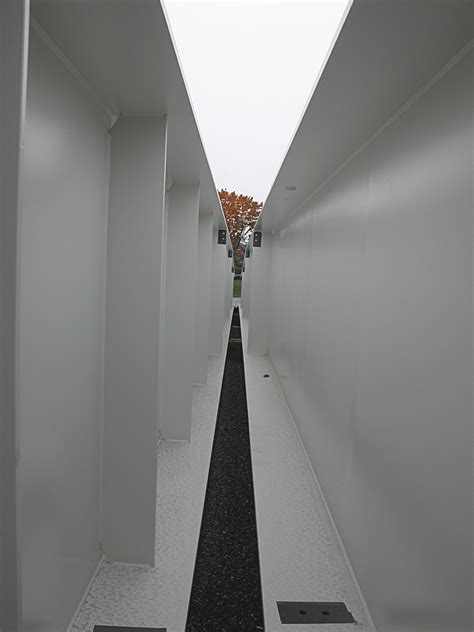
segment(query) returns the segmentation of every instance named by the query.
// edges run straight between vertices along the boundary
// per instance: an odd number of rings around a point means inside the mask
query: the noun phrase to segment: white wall
[[[229,257],[228,255],[228,251],[232,249],[232,246],[229,238],[229,243],[227,247],[227,261],[227,265],[225,293],[224,314],[224,321],[225,323],[229,317],[230,319],[230,313],[232,309],[233,301],[233,290],[234,276],[232,271],[233,267],[233,256]]]
[[[229,266],[228,262],[231,261],[227,255],[227,245],[222,245],[217,243],[218,237],[218,232],[215,228],[213,232],[212,255],[211,290],[210,305],[209,334],[209,355],[220,355],[223,351],[223,331],[225,323],[225,315],[227,299],[227,286]]]
[[[209,335],[210,302],[211,286],[212,259],[213,215],[209,213],[200,213],[199,218],[197,252],[196,300],[194,342],[193,369],[193,384],[205,385],[207,381]]]
[[[165,278],[163,356],[163,376],[159,425],[161,435],[164,439],[181,440],[190,440],[191,435],[193,365],[196,298],[196,270],[199,206],[199,185],[184,185],[174,184],[169,193],[169,204],[167,220],[166,269]]]
[[[270,233],[263,233],[262,238],[262,243],[260,247],[253,247],[251,255],[253,260],[252,279],[249,285],[248,296],[246,301],[247,305],[249,323],[248,336],[248,352],[263,355],[268,352],[269,323],[268,315],[270,308],[270,285],[272,258],[272,242],[273,238]]]
[[[318,476],[379,632],[467,632],[472,629],[471,612],[472,588],[471,547],[473,382],[472,365],[472,211],[472,51],[450,70],[308,202],[274,240],[270,354],[305,445]]]
[[[166,142],[166,119],[162,117],[136,117],[121,116],[112,130],[107,256],[107,292],[104,406],[103,541],[104,553],[109,560],[153,565],[155,541],[156,471],[159,399],[159,334],[161,306],[164,217]]]
[[[21,519],[23,629],[48,632],[63,631],[73,613],[99,559],[99,490],[103,346],[106,217],[109,141],[104,118],[69,72],[36,35],[32,34],[30,46],[25,144],[19,248],[19,396]]]
[[[17,442],[15,399],[16,343],[17,255],[17,238],[19,195],[19,176],[22,151],[24,125],[26,48],[28,39],[28,1],[6,0],[0,3],[0,243],[0,628],[5,632],[16,632],[18,624],[19,604],[18,595],[19,573],[17,554],[18,545],[17,538],[16,450]]]
[[[241,308],[243,318],[248,318],[250,296],[251,282],[251,273],[252,253],[251,251],[250,257],[245,259],[245,270],[242,274],[241,301]]]

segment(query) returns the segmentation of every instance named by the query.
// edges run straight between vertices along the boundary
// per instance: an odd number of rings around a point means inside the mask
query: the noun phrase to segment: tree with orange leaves
[[[255,226],[264,203],[256,202],[253,197],[240,194],[222,189],[219,194],[232,244],[234,253],[236,253],[240,250],[245,251],[250,235]]]

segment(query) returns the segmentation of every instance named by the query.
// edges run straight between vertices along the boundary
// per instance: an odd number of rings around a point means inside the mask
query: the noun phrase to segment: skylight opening
[[[266,199],[306,106],[326,61],[350,4],[350,0],[308,0],[304,1],[244,0],[237,2],[230,0],[165,0],[165,5],[198,124],[217,188],[248,195],[261,203]]]

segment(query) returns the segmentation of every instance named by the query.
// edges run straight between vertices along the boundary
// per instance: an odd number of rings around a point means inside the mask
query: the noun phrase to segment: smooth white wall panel
[[[18,429],[16,423],[16,311],[17,289],[17,237],[19,206],[19,178],[23,144],[28,27],[28,1],[6,0],[0,3],[0,231],[0,629],[4,632],[14,632],[18,629],[19,601],[19,569],[17,528],[17,487],[16,454]]]
[[[472,569],[471,564],[472,522],[472,315],[472,172],[472,51],[444,75],[304,206],[274,240],[274,268],[271,303],[270,355],[379,632],[467,632],[471,630]]]
[[[233,305],[233,285],[234,281],[233,266],[233,252],[231,258],[227,253],[226,280],[225,291],[224,314],[224,323],[228,319]],[[228,253],[232,247],[230,243],[228,246]]]
[[[158,431],[159,337],[162,273],[166,146],[166,119],[162,117],[137,117],[121,116],[112,131],[109,210],[108,219],[107,284],[104,419],[103,532],[103,546],[106,557],[113,561],[154,564],[156,485],[156,458]]]
[[[78,603],[99,559],[99,527],[100,451],[103,358],[104,290],[109,137],[103,116],[68,71],[36,35],[32,34],[30,44],[27,108],[20,230],[19,355],[19,408],[21,471],[21,530],[23,629],[48,632],[64,630]]]
[[[212,257],[211,291],[210,304],[209,335],[209,355],[221,355],[223,348],[223,330],[225,322],[224,315],[226,310],[227,294],[227,284],[226,286],[228,266],[227,247],[217,243],[218,235],[217,228],[213,232]]]
[[[252,257],[254,261],[254,265],[252,279],[249,290],[248,305],[249,313],[248,348],[248,352],[263,355],[268,352],[269,321],[268,317],[269,311],[271,270],[272,262],[272,236],[269,232],[262,235],[262,243],[261,247],[254,247],[252,251]]]
[[[212,256],[213,216],[209,213],[201,213],[199,217],[197,251],[196,301],[195,318],[193,369],[193,383],[205,385],[207,381],[209,330]]]
[[[241,308],[243,318],[248,318],[249,305],[251,282],[251,261],[252,253],[250,253],[250,257],[245,259],[245,270],[242,274],[241,297]]]
[[[191,440],[193,360],[196,301],[196,269],[199,207],[199,185],[184,185],[174,184],[169,193],[169,205],[167,221],[167,231],[163,350],[163,376],[161,409],[159,425],[161,434],[164,439],[181,440]]]

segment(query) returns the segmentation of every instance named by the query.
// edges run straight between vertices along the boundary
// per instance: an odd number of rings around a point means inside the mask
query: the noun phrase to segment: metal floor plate
[[[166,632],[166,628],[152,628],[132,627],[128,626],[124,627],[118,626],[110,626],[96,625],[94,628],[94,632]]]
[[[343,602],[277,602],[281,623],[286,624],[317,624],[340,623],[354,623],[356,622],[351,613]]]

